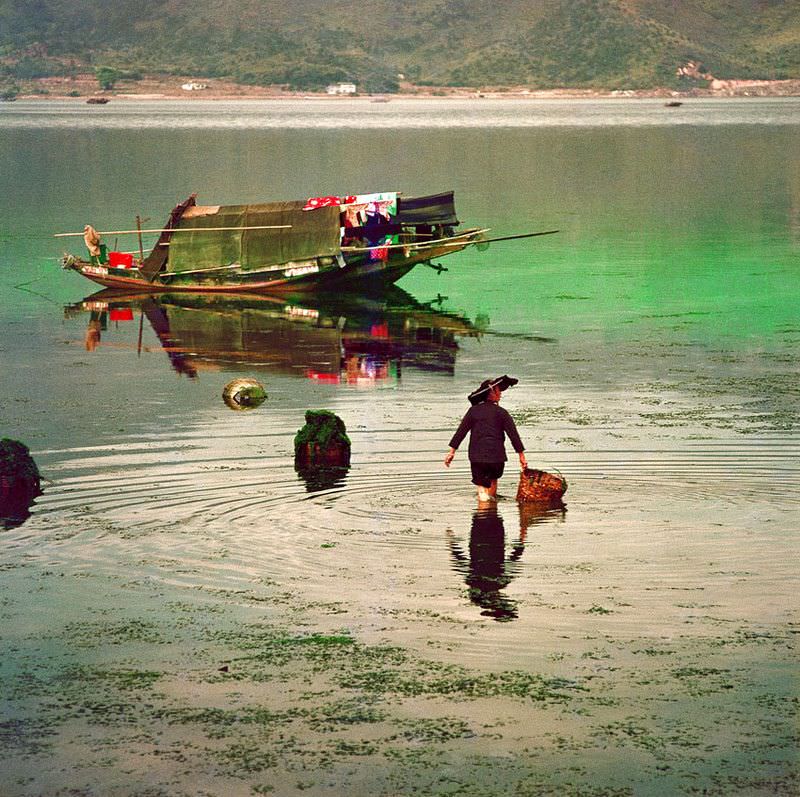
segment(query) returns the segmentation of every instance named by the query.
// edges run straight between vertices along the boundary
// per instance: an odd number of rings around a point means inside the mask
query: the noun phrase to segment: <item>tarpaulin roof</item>
[[[398,211],[394,220],[407,224],[439,224],[453,226],[460,224],[455,213],[454,198],[454,192],[450,192],[420,197],[398,197]]]
[[[172,229],[176,227],[181,217],[188,209],[196,205],[196,195],[192,194],[184,201],[174,207],[168,220],[155,245],[140,267],[140,272],[151,281],[164,267],[167,261],[168,253],[168,246],[172,233]]]
[[[177,225],[178,231],[170,235],[167,270],[171,272],[193,271],[237,264],[245,271],[296,261],[308,260],[317,256],[333,256],[340,251],[339,207],[321,208],[311,211],[303,211],[304,200],[260,204],[202,207],[190,207],[183,215]],[[287,229],[255,229],[251,228],[290,225]]]

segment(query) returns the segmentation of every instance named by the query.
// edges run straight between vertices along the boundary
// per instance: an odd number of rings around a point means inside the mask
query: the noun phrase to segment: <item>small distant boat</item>
[[[370,101],[374,103],[386,103],[390,102],[390,98],[383,96],[376,96],[370,99]]]
[[[664,102],[665,107],[672,108],[680,107],[683,103],[680,101],[669,101],[665,103]]]
[[[56,237],[83,236],[90,253],[89,260],[65,254],[62,265],[105,287],[159,293],[179,291],[204,292],[283,292],[308,291],[335,286],[358,290],[390,286],[420,263],[444,270],[430,261],[460,251],[471,245],[557,232],[529,233],[486,240],[487,228],[471,227],[459,232],[453,192],[410,198],[391,192],[340,197],[328,196],[303,200],[228,206],[198,206],[194,194],[174,208],[164,228],[147,230],[136,229],[99,232],[87,224],[83,233],[60,233]],[[99,236],[156,233],[159,237],[146,257],[139,237],[139,252],[107,252]]]
[[[98,105],[107,104],[109,101],[109,99],[104,97],[91,97],[86,100],[86,104],[91,104]]]

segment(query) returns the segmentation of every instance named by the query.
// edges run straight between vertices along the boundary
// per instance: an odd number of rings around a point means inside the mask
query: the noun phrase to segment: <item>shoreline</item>
[[[295,100],[299,99],[339,101],[346,99],[357,99],[375,102],[416,99],[504,99],[508,100],[611,99],[662,99],[666,101],[680,101],[692,99],[741,98],[757,97],[768,98],[800,96],[800,79],[780,80],[736,80],[714,81],[714,87],[689,89],[682,91],[667,88],[608,90],[578,88],[532,89],[520,86],[500,87],[480,89],[466,88],[405,86],[397,93],[360,93],[344,95],[334,95],[323,92],[283,90],[275,87],[248,86],[224,81],[208,82],[202,89],[186,90],[180,87],[188,81],[178,78],[169,81],[149,79],[134,82],[126,81],[114,90],[103,91],[98,89],[95,79],[87,75],[80,78],[43,78],[25,83],[15,99],[32,100],[74,100],[82,103],[90,99],[123,100]]]

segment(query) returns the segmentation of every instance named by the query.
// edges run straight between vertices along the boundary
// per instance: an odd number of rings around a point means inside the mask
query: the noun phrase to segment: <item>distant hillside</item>
[[[400,75],[416,84],[448,86],[498,86],[618,88],[685,87],[693,78],[676,78],[676,68],[693,59],[718,78],[800,78],[800,3],[777,0],[499,0],[372,0],[366,4],[334,3],[329,0],[65,0],[0,0],[0,78],[6,82],[55,74],[68,74],[102,65],[138,74],[157,73],[228,79],[257,85],[283,84],[296,89],[317,89],[335,81],[355,81],[363,91],[383,92],[397,90]]]

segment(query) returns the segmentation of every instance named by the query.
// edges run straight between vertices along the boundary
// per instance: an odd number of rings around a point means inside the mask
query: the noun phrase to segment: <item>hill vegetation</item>
[[[800,77],[800,4],[774,0],[497,0],[373,0],[364,6],[315,0],[101,0],[0,0],[0,80],[6,82],[106,68],[135,77],[144,74],[192,75],[197,78],[224,78],[251,85],[283,85],[293,89],[314,90],[336,81],[354,81],[364,92],[396,91],[401,78],[420,85],[477,87],[518,85],[534,88],[581,87],[602,89],[688,87],[692,77],[677,78],[676,69],[691,59],[718,78],[782,79]]]

